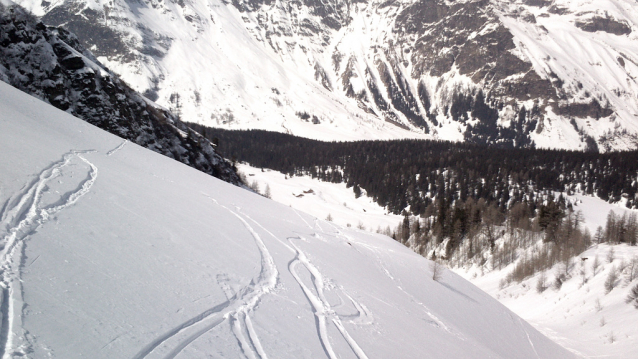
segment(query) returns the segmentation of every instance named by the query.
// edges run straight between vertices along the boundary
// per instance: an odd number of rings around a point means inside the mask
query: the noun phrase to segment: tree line
[[[534,213],[550,192],[562,192],[569,194],[576,192],[593,195],[610,202],[623,202],[629,208],[638,208],[638,151],[601,153],[538,149],[509,149],[489,147],[474,144],[424,140],[365,141],[349,142],[326,142],[307,139],[280,133],[259,130],[235,131],[210,128],[195,124],[189,125],[218,145],[218,151],[234,161],[249,162],[252,166],[273,169],[291,176],[306,175],[328,182],[345,183],[358,195],[365,193],[391,213],[400,214],[404,211],[414,215],[422,215],[427,208],[436,201],[440,207],[471,199],[477,201],[482,199],[502,212],[518,203],[526,203]]]

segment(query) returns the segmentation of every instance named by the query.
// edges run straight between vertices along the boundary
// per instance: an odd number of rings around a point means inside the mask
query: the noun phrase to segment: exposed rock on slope
[[[217,154],[210,142],[188,128],[174,115],[138,94],[97,61],[93,55],[83,47],[75,36],[63,29],[45,26],[22,8],[14,6],[5,7],[0,4],[0,79],[22,90],[107,131],[231,183],[239,184],[240,180],[230,164]]]

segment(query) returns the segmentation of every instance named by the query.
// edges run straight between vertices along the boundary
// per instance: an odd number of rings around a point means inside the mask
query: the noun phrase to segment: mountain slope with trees
[[[414,215],[421,215],[430,207],[447,207],[464,202],[469,199],[483,200],[503,211],[518,203],[526,203],[533,211],[546,200],[548,192],[582,193],[596,196],[610,202],[620,202],[630,209],[638,206],[638,151],[614,152],[602,154],[571,151],[528,149],[505,149],[468,144],[421,140],[330,142],[316,141],[278,133],[262,131],[226,131],[190,124],[198,131],[211,140],[218,141],[220,151],[229,158],[250,163],[252,166],[269,168],[291,175],[303,174],[329,182],[344,182],[356,192],[363,191],[391,213],[400,214],[405,210]]]
[[[638,6],[634,0],[507,0],[388,0],[283,1],[256,0],[236,1],[214,0],[63,0],[59,1],[15,0],[41,17],[46,25],[60,26],[79,34],[81,42],[136,89],[188,119],[205,125],[234,129],[257,128],[325,140],[348,140],[410,138],[429,138],[516,147],[539,147],[605,151],[635,149],[638,142],[638,45]]]

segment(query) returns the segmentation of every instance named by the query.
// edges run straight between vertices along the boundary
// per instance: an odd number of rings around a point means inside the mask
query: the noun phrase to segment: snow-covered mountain
[[[234,184],[239,184],[240,180],[230,163],[216,153],[212,144],[179,120],[175,115],[138,94],[96,60],[93,54],[82,46],[74,35],[60,28],[47,27],[22,8],[8,4],[4,7],[3,0],[0,4],[0,81],[4,81],[63,110],[122,138],[177,160],[204,172]]]
[[[60,25],[78,34],[81,41],[131,86],[165,106],[180,112],[186,120],[228,128],[256,128],[274,130],[320,139],[357,139],[419,137],[521,146],[603,150],[635,148],[638,130],[638,51],[637,44],[638,5],[630,0],[520,0],[516,1],[482,0],[455,1],[437,0],[308,1],[138,0],[47,1],[17,0],[49,25]]]
[[[105,132],[0,82],[0,221],[2,290],[0,351],[3,357],[56,358],[269,358],[451,358],[568,358],[572,354],[548,339],[502,305],[455,274],[446,271],[438,282],[433,280],[429,262],[389,238],[336,226],[222,181]]]

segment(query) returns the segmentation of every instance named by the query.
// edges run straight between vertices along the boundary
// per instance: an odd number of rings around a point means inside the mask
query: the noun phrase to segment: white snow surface
[[[3,359],[24,355],[31,358],[396,358],[567,358],[571,355],[485,293],[453,273],[446,271],[439,283],[432,280],[428,261],[387,237],[337,226],[218,180],[179,163],[111,135],[0,82],[0,223],[2,282]]]
[[[541,272],[520,282],[500,288],[499,284],[506,274],[512,271],[513,265],[481,275],[477,268],[454,270],[491,295],[526,320],[543,333],[581,357],[590,358],[624,358],[629,359],[638,357],[638,327],[635,323],[638,319],[638,311],[633,305],[624,303],[630,288],[638,284],[638,278],[630,283],[626,282],[626,273],[620,273],[614,289],[607,294],[604,285],[612,269],[617,271],[623,266],[629,264],[633,258],[638,258],[638,246],[598,244],[592,247],[573,260],[571,267],[571,274],[558,290],[552,286],[557,274],[564,272],[564,264],[559,264],[545,272],[546,282],[549,288],[541,293],[537,292],[536,288]],[[614,252],[614,261],[608,262],[607,257],[612,247]],[[598,257],[599,267],[594,271],[593,264]]]
[[[366,195],[364,189],[362,196],[356,198],[352,188],[347,188],[345,183],[333,183],[320,181],[309,176],[299,176],[289,177],[280,172],[269,169],[262,169],[253,167],[244,163],[237,166],[240,172],[245,174],[249,184],[256,182],[259,187],[259,191],[263,194],[268,186],[271,192],[271,198],[275,201],[291,207],[321,219],[325,219],[330,215],[334,223],[341,226],[352,227],[373,231],[389,228],[393,230],[401,221],[404,217],[390,213]]]
[[[619,268],[622,261],[626,264],[638,255],[638,248],[624,245],[616,246],[601,244],[594,246],[574,259],[571,278],[563,285],[560,291],[549,289],[539,295],[535,289],[540,273],[520,283],[501,288],[499,284],[512,269],[513,265],[497,270],[485,272],[485,268],[455,268],[454,271],[491,295],[533,325],[539,330],[576,354],[583,357],[638,358],[638,348],[635,343],[638,333],[635,323],[638,318],[638,311],[624,302],[630,287],[621,274],[617,287],[607,295],[604,291],[604,283],[612,267]],[[272,199],[296,209],[307,212],[319,218],[325,218],[330,212],[336,224],[356,226],[360,223],[370,232],[388,226],[394,230],[404,217],[385,213],[384,209],[364,195],[356,200],[352,189],[342,184],[326,183],[306,176],[288,177],[275,170],[255,168],[242,163],[239,168],[247,177],[249,182],[257,181],[262,194],[267,184],[271,189]],[[582,212],[583,226],[593,235],[599,226],[604,228],[608,213],[612,210],[619,218],[637,211],[628,209],[621,203],[612,204],[595,197],[580,194],[564,195],[573,206],[574,210]],[[564,268],[558,265],[545,273],[550,286],[556,273]],[[615,251],[615,261],[610,264],[605,260],[612,246]],[[591,267],[595,256],[599,258],[600,266],[595,275]],[[584,267],[588,283],[583,285],[579,272]],[[596,309],[596,299],[601,303],[602,309]],[[588,258],[581,267],[580,258]],[[614,338],[614,343],[609,342],[611,333]],[[599,325],[604,316],[605,326]],[[311,189],[314,193],[306,193]]]

